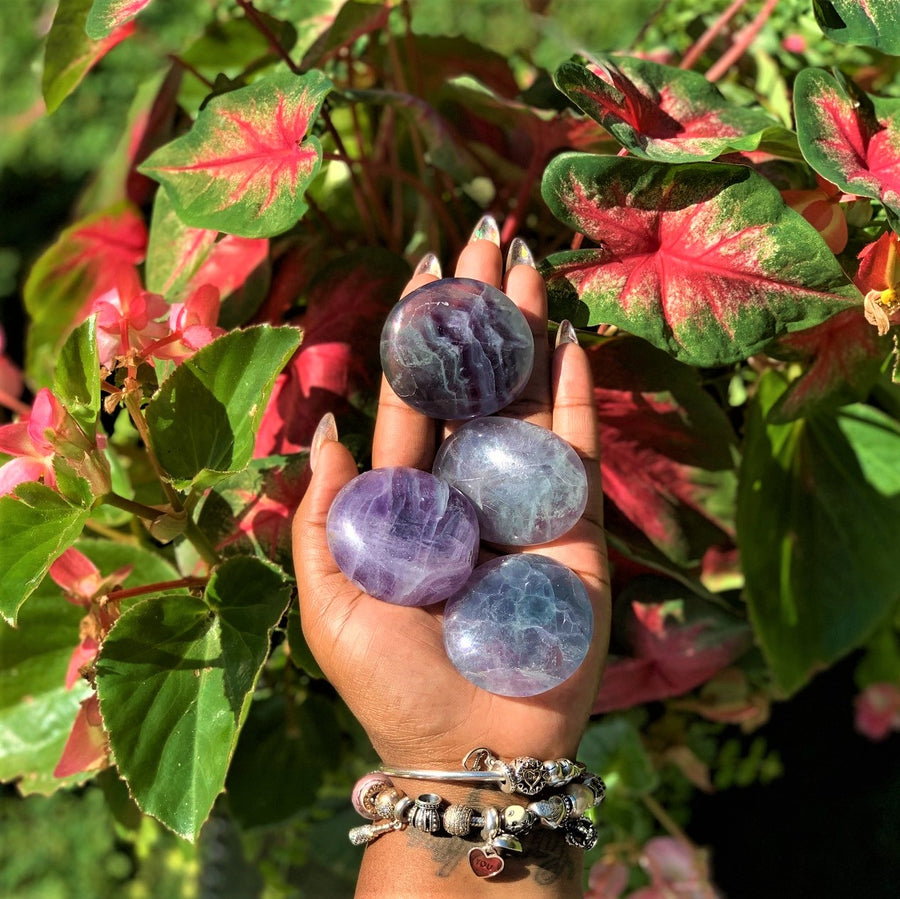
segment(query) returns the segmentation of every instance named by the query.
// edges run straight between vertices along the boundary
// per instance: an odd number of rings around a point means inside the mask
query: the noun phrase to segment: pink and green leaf
[[[92,67],[115,46],[133,33],[134,23],[128,22],[115,29],[99,40],[92,39],[86,34],[85,28],[92,0],[60,0],[46,43],[42,86],[47,112],[53,112],[77,86]]]
[[[554,254],[544,262],[553,317],[570,319],[575,325],[611,324],[642,337],[682,361],[701,366],[730,364],[758,352],[777,336],[813,326],[860,301],[860,295],[814,228],[785,204],[775,186],[745,167],[708,163],[668,166],[643,160],[570,153],[556,157],[547,168],[542,187],[544,198],[556,217],[597,244],[597,248]]]
[[[93,40],[101,40],[136,17],[153,0],[94,0],[87,18],[85,30],[89,38]]]
[[[303,194],[321,167],[321,147],[317,138],[308,133],[332,84],[317,70],[301,76],[286,72],[267,77],[247,87],[213,98],[199,114],[190,132],[154,152],[138,170],[160,182],[167,191],[180,218],[191,227],[220,231],[246,237],[269,237],[284,232],[299,221],[307,207]]]
[[[887,54],[900,55],[900,6],[893,0],[813,0],[813,10],[817,23],[827,37],[839,43],[873,47]]]
[[[821,175],[848,193],[877,199],[895,215],[900,215],[900,99],[875,97],[864,93],[849,81],[839,81],[822,69],[805,69],[797,76],[794,89],[794,102],[800,148],[808,163]]]
[[[555,74],[556,84],[575,104],[609,131],[629,152],[638,157],[669,162],[711,160],[724,153],[757,150],[767,137],[783,139],[785,130],[763,112],[730,105],[715,86],[698,73],[674,68],[643,59],[624,57],[598,57],[586,65],[576,62],[564,63]]]

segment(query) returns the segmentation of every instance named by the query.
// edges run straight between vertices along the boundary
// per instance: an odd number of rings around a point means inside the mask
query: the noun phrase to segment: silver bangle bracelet
[[[506,774],[492,771],[478,771],[460,770],[450,771],[402,769],[386,765],[378,767],[378,772],[389,776],[415,780],[476,783],[489,784],[487,783],[498,784],[506,780]]]

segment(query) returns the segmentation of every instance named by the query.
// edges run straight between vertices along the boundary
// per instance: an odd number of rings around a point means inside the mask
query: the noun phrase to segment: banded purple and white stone
[[[393,390],[404,402],[428,416],[443,420],[462,420],[491,414],[505,407],[522,392],[531,374],[534,357],[534,339],[524,315],[512,301],[498,289],[481,281],[464,278],[446,278],[421,286],[398,303],[390,313],[383,328],[380,347],[382,368]]]
[[[593,632],[593,613],[585,588],[573,571],[553,560],[530,552],[500,557],[478,567],[465,586],[446,602],[443,623],[443,638],[448,657],[459,672],[477,686],[497,695],[523,697],[541,694],[564,682],[578,669],[588,652]]]
[[[339,568],[350,580],[370,595],[398,605],[419,606],[441,601],[458,590],[471,574],[477,558],[479,539],[477,516],[469,501],[457,490],[429,473],[410,468],[395,467],[371,470],[354,478],[335,497],[327,517],[326,534],[329,548]]]
[[[565,534],[580,518],[586,506],[588,487],[584,464],[571,446],[553,432],[527,422],[500,417],[476,419],[461,426],[440,446],[433,468],[434,474],[457,488],[469,498],[477,512],[483,540],[506,545],[525,546],[549,542]]]

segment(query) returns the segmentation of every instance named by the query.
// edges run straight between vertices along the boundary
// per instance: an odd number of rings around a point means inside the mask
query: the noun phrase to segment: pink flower
[[[709,874],[703,854],[682,840],[671,837],[656,837],[645,843],[639,862],[651,879],[651,886],[633,893],[630,899],[717,899],[717,894],[709,880]]]
[[[799,54],[806,52],[807,46],[807,42],[804,36],[798,33],[793,33],[788,35],[782,40],[781,45],[784,50],[790,53]]]
[[[168,328],[170,333],[157,343],[146,348],[146,353],[160,359],[169,359],[179,363],[223,334],[225,330],[216,326],[221,304],[218,288],[210,284],[205,284],[193,292],[186,302],[173,304],[169,312]]]
[[[591,867],[588,880],[588,889],[585,895],[585,899],[619,899],[627,885],[629,876],[628,866],[620,862],[600,860]]]
[[[166,324],[157,320],[168,313],[169,307],[162,296],[143,290],[136,272],[125,269],[117,280],[117,285],[94,300],[89,311],[97,314],[97,340],[101,365],[111,369],[115,365],[116,359],[134,360],[134,356],[168,333]]]
[[[107,739],[100,712],[98,696],[95,692],[82,702],[59,762],[53,772],[55,777],[62,778],[75,774],[105,768],[108,762],[108,752]]]
[[[867,321],[876,327],[879,335],[887,334],[893,324],[900,322],[900,239],[893,231],[887,231],[876,240],[863,248],[858,255],[860,263],[854,282],[864,295],[864,313]]]
[[[49,390],[44,388],[36,395],[29,417],[20,421],[0,426],[0,452],[16,457],[0,467],[0,495],[9,495],[20,483],[42,480],[46,485],[54,487],[56,483],[52,462],[56,449],[48,435],[63,429],[67,416],[61,404]]]
[[[855,727],[863,735],[874,741],[884,740],[891,731],[900,731],[900,685],[887,682],[879,682],[867,685],[855,699]]]
[[[814,189],[782,191],[783,200],[818,230],[832,252],[838,254],[844,249],[848,240],[848,230],[846,218],[840,206],[841,200],[845,198],[837,186],[817,176],[818,187]]]

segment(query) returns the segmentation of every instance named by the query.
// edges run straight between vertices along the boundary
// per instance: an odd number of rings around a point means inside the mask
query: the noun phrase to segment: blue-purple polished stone
[[[351,480],[336,496],[328,513],[326,529],[328,544],[336,563],[348,578],[370,595],[398,605],[419,606],[442,601],[463,586],[472,572],[478,554],[479,532],[476,515],[470,503],[462,494],[429,473],[410,468],[394,467],[368,471]]]
[[[523,421],[500,417],[476,419],[461,426],[442,445],[436,456],[433,473],[457,488],[469,498],[477,511],[483,540],[501,544],[521,546],[550,542],[566,533],[580,518],[586,506],[588,487],[584,465],[571,446],[551,431]]]
[[[464,278],[444,278],[418,288],[396,305],[389,315],[383,328],[380,347],[382,368],[394,392],[410,406],[431,417],[444,420],[458,420],[493,414],[512,402],[524,389],[532,370],[534,355],[534,340],[525,317],[515,304],[498,289],[480,281]]]
[[[564,682],[578,669],[588,652],[593,632],[593,613],[585,588],[573,571],[555,561],[535,554],[518,554],[497,558],[477,568],[463,589],[448,600],[444,611],[443,634],[445,648],[452,663],[463,676],[476,685],[494,694],[519,697],[538,695]]]

